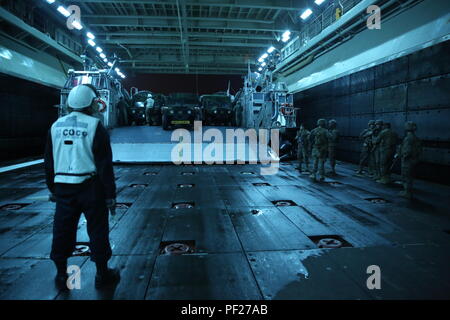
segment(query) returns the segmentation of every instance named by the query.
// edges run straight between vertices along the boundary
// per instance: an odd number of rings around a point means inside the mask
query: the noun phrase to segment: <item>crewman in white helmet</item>
[[[57,268],[55,283],[59,289],[67,289],[67,261],[74,251],[76,244],[76,235],[80,215],[84,213],[87,223],[87,229],[90,241],[91,260],[96,263],[97,271],[95,282],[95,286],[99,288],[117,283],[120,279],[120,274],[118,270],[108,268],[108,261],[111,257],[112,253],[109,241],[109,210],[114,214],[116,190],[112,159],[112,154],[108,132],[99,120],[92,115],[99,102],[99,96],[97,90],[91,85],[79,85],[70,91],[67,102],[70,114],[60,118],[54,123],[49,131],[45,153],[45,168],[47,185],[56,202],[56,210],[54,220],[52,249],[50,256]]]

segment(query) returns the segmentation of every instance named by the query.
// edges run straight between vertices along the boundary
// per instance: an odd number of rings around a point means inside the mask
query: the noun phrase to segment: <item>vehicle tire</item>
[[[128,113],[127,111],[129,106],[128,105],[125,101],[121,100],[122,101],[119,101],[117,105],[118,115],[118,125],[121,126],[128,126]]]
[[[163,115],[162,118],[162,126],[163,130],[169,130],[169,125],[168,121],[167,116]]]

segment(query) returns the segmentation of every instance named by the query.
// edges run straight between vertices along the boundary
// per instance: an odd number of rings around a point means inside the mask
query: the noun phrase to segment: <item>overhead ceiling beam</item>
[[[124,16],[120,15],[98,15],[90,14],[88,15],[83,15],[83,19],[86,19],[87,21],[91,21],[94,19],[102,18],[107,19],[123,18],[136,19],[146,19],[148,18],[156,20],[176,20],[179,18],[176,16],[166,16],[132,15],[128,15]],[[196,21],[200,20],[205,21],[223,21],[251,23],[274,24],[274,20],[250,19],[252,18],[247,19],[243,19],[222,17],[216,17],[190,16],[185,19],[189,21]]]
[[[119,16],[121,17],[109,18],[104,18],[102,17],[86,19],[88,23],[91,27],[118,27],[141,28],[177,28],[179,23],[175,20],[157,20],[150,18],[130,18],[126,16]],[[248,21],[244,22],[222,21],[212,20],[210,21],[198,20],[194,25],[191,20],[188,25],[188,28],[208,29],[217,30],[217,29],[224,30],[260,31],[269,32],[284,32],[286,29],[284,25],[274,24],[269,27],[265,24],[249,22]]]
[[[134,45],[157,45],[161,44],[168,45],[180,45],[180,41],[173,40],[157,39],[140,39],[136,38],[130,39],[124,38],[119,40],[103,40],[101,44],[119,44],[123,45],[127,44]],[[269,45],[266,43],[236,42],[215,41],[190,41],[190,46],[210,46],[233,47],[239,47],[260,48],[264,48]]]
[[[307,3],[307,1],[300,1],[299,6],[292,6],[293,1],[289,0],[275,0],[277,1],[263,0],[256,1],[252,0],[231,0],[227,1],[223,0],[223,1],[214,3],[190,1],[185,4],[188,6],[214,7],[218,7],[259,9],[270,9],[290,11],[300,11]],[[71,0],[71,3],[91,3],[114,4],[122,3],[123,4],[133,4],[156,5],[176,5],[176,1],[162,1],[140,0]]]

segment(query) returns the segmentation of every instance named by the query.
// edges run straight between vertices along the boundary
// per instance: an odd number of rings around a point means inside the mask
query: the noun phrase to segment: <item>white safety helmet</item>
[[[95,98],[97,98],[96,92],[91,88],[89,86],[83,85],[78,85],[71,90],[69,94],[67,102],[69,107],[73,109],[83,109],[89,107],[92,103]]]

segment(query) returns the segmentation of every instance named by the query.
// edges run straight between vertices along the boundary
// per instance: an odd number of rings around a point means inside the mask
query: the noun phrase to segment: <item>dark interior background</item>
[[[57,118],[57,108],[52,106],[59,104],[59,90],[9,76],[0,74],[0,142],[1,160],[9,160],[24,157],[38,155],[43,153],[45,145],[46,134],[51,125]]]
[[[243,86],[243,80],[241,75],[209,75],[175,74],[138,74],[133,77],[128,78],[123,82],[126,88],[136,87],[141,90],[149,90],[153,92],[167,94],[179,92],[186,92],[200,94],[214,93],[220,91],[227,91],[229,81],[230,82],[232,94],[236,92]]]
[[[448,60],[448,54],[450,50],[450,41],[442,43],[416,52],[412,54],[335,80],[310,89],[295,95],[295,106],[300,107],[301,121],[305,123],[309,129],[314,128],[318,118],[336,119],[341,136],[338,153],[338,159],[358,163],[361,147],[361,143],[357,137],[371,119],[379,119],[390,122],[394,130],[402,137],[404,133],[404,123],[411,120],[417,123],[418,127],[417,136],[423,140],[424,146],[423,162],[418,166],[417,171],[418,176],[432,180],[447,183],[450,176],[450,129],[450,64]]]

